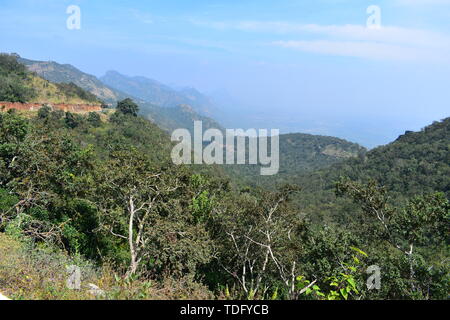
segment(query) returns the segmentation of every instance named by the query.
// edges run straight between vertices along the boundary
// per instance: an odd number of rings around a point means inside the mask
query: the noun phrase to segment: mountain
[[[0,101],[7,102],[62,104],[102,104],[102,101],[96,96],[91,93],[86,91],[73,83],[53,83],[27,70],[25,66],[17,61],[17,56],[5,54],[0,54]]]
[[[399,204],[414,196],[439,192],[445,193],[450,198],[450,117],[441,121],[437,121],[417,132],[408,131],[393,142],[386,145],[378,147],[356,157],[348,159],[317,171],[292,176],[288,181],[300,185],[303,189],[296,200],[299,207],[314,220],[335,221],[346,224],[353,215],[348,213],[355,209],[349,202],[343,199],[336,199],[334,192],[336,182],[343,176],[355,181],[366,183],[373,179],[378,185],[383,186],[389,191],[391,203]]]
[[[330,169],[329,176],[336,176],[336,173],[350,177],[351,179],[365,181],[373,179],[400,195],[411,195],[438,191],[450,194],[450,117],[439,121],[437,121],[417,132],[407,131],[392,143],[371,150],[363,157],[350,160],[337,165]]]
[[[167,131],[172,131],[178,128],[187,128],[191,131],[194,120],[202,120],[204,129],[213,128],[222,129],[222,126],[212,119],[205,116],[201,115],[189,106],[189,102],[193,101],[187,98],[180,99],[181,104],[173,104],[172,106],[155,104],[155,101],[148,101],[142,90],[132,90],[133,86],[122,86],[128,91],[122,91],[115,87],[108,86],[94,76],[81,71],[69,64],[61,64],[51,61],[34,61],[18,57],[18,61],[23,64],[31,71],[43,78],[52,82],[59,83],[72,83],[82,88],[91,93],[106,103],[113,106],[119,101],[127,98],[131,98],[140,106],[141,112],[145,116],[155,122],[158,126]],[[161,92],[167,92],[163,96],[167,97],[175,90],[161,86]],[[152,80],[144,79],[139,80],[148,87]],[[155,81],[155,88],[160,85]],[[107,75],[114,75],[114,73],[108,72]],[[178,95],[182,98],[182,93]]]
[[[26,66],[30,71],[34,72],[41,77],[55,83],[73,83],[97,96],[100,99],[109,104],[114,104],[118,101],[128,97],[128,96],[116,90],[114,90],[106,86],[94,76],[81,71],[69,64],[61,64],[51,61],[35,61],[22,58],[18,58],[18,61]]]
[[[145,103],[140,105],[145,112],[147,118],[158,124],[159,127],[167,131],[171,132],[176,129],[183,128],[188,129],[192,135],[194,126],[194,121],[202,121],[203,131],[213,128],[223,131],[226,130],[220,124],[211,118],[199,115],[190,105],[181,105],[174,107],[166,108],[146,103]]]
[[[115,71],[109,71],[99,79],[108,86],[129,94],[150,103],[163,107],[176,107],[180,105],[189,105],[202,116],[213,116],[213,112],[215,107],[211,99],[204,95],[194,88],[186,88],[174,89],[155,80],[140,76],[129,77],[121,74]]]
[[[273,188],[277,185],[290,181],[296,176],[315,171],[324,168],[351,158],[355,158],[364,154],[367,150],[358,144],[334,137],[296,133],[284,134],[279,136],[279,145],[280,165],[279,174],[272,176],[260,176],[260,165],[226,165],[225,170],[237,179],[247,184],[254,185],[261,185],[266,187]]]
[[[194,121],[202,121],[204,130],[211,128],[216,128],[220,130],[224,130],[222,126],[216,121],[206,115],[212,113],[208,110],[213,109],[212,104],[208,99],[195,89],[191,88],[182,88],[179,92],[157,81],[143,77],[131,77],[125,76],[115,71],[108,71],[104,76],[99,79],[108,86],[137,98],[140,105],[147,117],[155,122],[162,128],[168,131],[172,131],[179,128],[186,128],[192,132]]]

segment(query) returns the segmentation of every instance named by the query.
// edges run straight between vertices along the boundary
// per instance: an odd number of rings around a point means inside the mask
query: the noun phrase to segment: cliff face
[[[45,105],[48,105],[53,111],[60,110],[66,112],[79,113],[98,112],[102,111],[101,105],[89,104],[53,104],[31,103],[20,103],[4,102],[0,102],[0,111],[7,111],[11,109],[14,109],[22,111],[37,111]]]

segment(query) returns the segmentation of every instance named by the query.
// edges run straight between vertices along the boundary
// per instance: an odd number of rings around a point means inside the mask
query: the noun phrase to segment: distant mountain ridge
[[[128,90],[125,92],[107,85],[94,76],[83,72],[69,64],[62,64],[52,61],[36,61],[18,57],[18,61],[26,66],[30,70],[46,80],[59,84],[67,84],[72,83],[84,89],[111,106],[115,106],[117,102],[126,98],[132,98],[140,107],[142,114],[154,122],[161,128],[169,132],[175,129],[182,128],[186,128],[192,130],[194,121],[199,120],[203,121],[205,129],[212,128],[217,128],[221,130],[222,126],[214,120],[206,116],[197,113],[194,108],[190,108],[188,103],[181,103],[170,107],[158,105],[133,94]],[[161,87],[162,92],[167,88]],[[155,86],[160,83],[155,81]],[[145,83],[150,82],[146,78]],[[173,89],[168,88],[168,92]]]
[[[46,104],[51,105],[82,105],[87,106],[89,105],[96,106],[93,110],[101,110],[102,101],[95,95],[83,89],[72,82],[66,83],[56,83],[43,78],[27,69],[18,59],[17,55],[0,54],[0,100],[6,109],[10,108],[23,110],[34,109]]]
[[[134,76],[132,77],[121,74],[116,71],[109,71],[99,79],[106,85],[156,105],[163,107],[176,107],[180,105],[188,105],[201,115],[210,117],[214,115],[215,106],[212,99],[204,95],[194,88],[187,88],[175,89],[158,81],[141,76]]]
[[[44,79],[57,83],[73,83],[82,88],[90,92],[102,100],[109,104],[113,104],[127,97],[127,95],[106,86],[94,76],[81,71],[69,64],[61,64],[51,61],[35,61],[22,58],[18,58],[18,61],[26,66],[30,71],[34,72]]]
[[[278,174],[270,177],[260,175],[259,165],[226,165],[224,169],[232,176],[246,184],[253,185],[260,185],[272,188],[277,185],[291,180],[297,176],[313,172],[350,159],[360,157],[368,151],[363,147],[357,144],[335,137],[315,135],[299,133],[279,135],[279,153],[280,165]]]

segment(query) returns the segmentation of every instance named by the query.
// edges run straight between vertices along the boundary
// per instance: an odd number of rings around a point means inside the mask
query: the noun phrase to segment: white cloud
[[[287,41],[275,41],[271,43],[281,47],[316,53],[384,60],[434,60],[450,62],[450,36],[436,32],[424,30],[391,26],[384,26],[379,29],[371,29],[361,25],[332,25],[302,24],[283,22],[242,21],[238,22],[228,22],[196,23],[201,25],[222,30],[236,30],[248,32],[258,32],[277,35],[292,35],[293,40]]]
[[[339,56],[344,56],[362,58],[366,58],[376,60],[414,61],[429,57],[433,53],[421,50],[412,50],[398,45],[382,43],[372,42],[340,41],[316,40],[312,41],[279,41],[273,42],[273,44],[282,47],[306,52]]]

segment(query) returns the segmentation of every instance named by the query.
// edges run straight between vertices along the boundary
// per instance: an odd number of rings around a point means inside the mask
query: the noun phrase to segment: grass
[[[120,300],[176,300],[191,299],[195,300],[214,299],[212,293],[202,286],[189,279],[174,280],[169,278],[162,282],[156,282],[148,280],[126,278],[109,265],[97,266],[79,256],[70,256],[59,249],[46,245],[32,245],[29,240],[5,234],[0,232],[0,292],[14,300],[90,300],[97,299]],[[66,268],[71,265],[77,265],[81,270],[81,288],[77,290],[67,288],[68,273]],[[88,283],[95,284],[106,293],[102,296],[95,296],[88,291]]]
[[[37,95],[33,100],[38,103],[49,103],[56,104],[60,103],[71,104],[85,104],[100,103],[100,101],[87,100],[79,97],[75,93],[69,94],[67,90],[66,92],[57,85],[39,77],[35,76],[31,76],[29,81],[31,86],[36,89]]]

